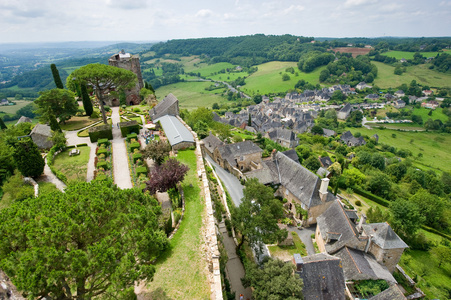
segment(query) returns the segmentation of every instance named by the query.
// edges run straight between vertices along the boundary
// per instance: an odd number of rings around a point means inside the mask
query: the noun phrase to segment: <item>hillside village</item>
[[[199,286],[183,295],[187,299],[198,299],[195,292],[211,299],[259,299],[258,281],[253,277],[272,263],[282,261],[278,268],[290,270],[283,280],[288,286],[277,287],[297,299],[430,299],[432,291],[444,294],[448,291],[443,285],[431,288],[430,270],[414,274],[415,259],[411,253],[434,257],[434,268],[442,275],[449,271],[449,210],[450,192],[449,166],[432,167],[423,161],[423,153],[413,154],[414,139],[394,146],[391,142],[404,133],[382,127],[391,124],[412,126],[419,123],[414,110],[443,111],[444,122],[430,119],[424,122],[424,130],[443,130],[435,135],[435,144],[444,143],[449,125],[449,97],[434,97],[438,90],[425,89],[408,96],[403,90],[377,91],[363,81],[353,84],[336,84],[316,89],[291,90],[281,95],[261,95],[261,101],[240,91],[240,86],[226,86],[224,94],[231,92],[251,104],[227,110],[201,107],[187,111],[182,98],[170,93],[158,100],[153,86],[143,79],[140,58],[123,50],[109,57],[108,65],[93,64],[80,67],[67,77],[65,87],[42,92],[35,102],[41,123],[24,116],[7,125],[1,120],[2,185],[0,251],[0,299],[91,297],[98,292],[95,282],[114,297],[153,299],[162,291],[186,289],[195,281]],[[75,279],[60,273],[53,284],[49,273],[68,267],[50,257],[36,269],[18,255],[35,256],[34,239],[72,264],[84,263],[62,252],[84,251],[83,230],[89,237],[88,244],[100,257],[90,257],[93,271]],[[123,244],[114,248],[115,254],[102,256],[103,249],[96,246],[114,247],[109,243],[117,238]],[[49,234],[52,223],[70,224],[66,233]],[[31,290],[27,290],[34,273],[42,277]],[[104,80],[91,80],[92,72],[103,72]],[[103,263],[109,267],[105,278],[101,277]],[[29,222],[28,232],[22,232],[21,225]],[[68,239],[59,243],[58,234]],[[75,210],[66,216],[67,206]],[[123,203],[118,199],[129,199],[131,204]],[[40,208],[46,218],[41,223]],[[1,106],[12,106],[7,99]],[[54,198],[60,203],[52,209]],[[88,235],[97,226],[99,232]],[[20,212],[33,209],[29,215]],[[54,77],[57,88],[59,75]]]

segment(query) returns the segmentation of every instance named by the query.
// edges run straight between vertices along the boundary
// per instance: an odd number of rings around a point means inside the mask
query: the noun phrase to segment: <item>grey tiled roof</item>
[[[295,150],[294,149],[290,149],[292,150],[288,150],[283,152],[281,152],[289,158],[296,162],[296,163],[300,164],[298,155],[297,154]]]
[[[257,178],[261,184],[269,184],[273,182],[273,178],[270,169],[266,167],[261,168],[263,169],[259,169],[248,172],[245,174],[247,178]]]
[[[304,285],[303,289],[304,299],[340,300],[345,299],[345,282],[344,275],[340,259],[324,253],[320,253],[300,258],[302,259],[302,263],[297,265],[296,273],[300,275],[303,280]]]
[[[182,142],[194,142],[193,135],[189,131],[175,116],[166,115],[155,120],[155,122],[160,122],[163,128],[171,146],[173,146]]]
[[[379,264],[373,256],[362,251],[355,250],[347,247],[344,247],[334,255],[342,260],[343,269],[346,280],[373,280],[382,279],[393,283],[397,283],[392,275],[387,268]]]
[[[377,295],[370,298],[369,300],[403,300],[407,299],[402,292],[398,286],[399,285],[392,285],[392,286]]]
[[[349,113],[350,112],[352,108],[350,104],[348,102],[339,112]]]
[[[245,155],[248,155],[254,153],[259,153],[264,152],[259,147],[252,142],[250,141],[245,141],[241,142],[232,144],[227,144],[220,146],[218,146],[218,151],[219,151],[222,158],[228,161],[230,165],[234,166],[236,165],[235,158]]]
[[[209,136],[208,136],[202,140],[204,143],[205,148],[212,153],[216,147],[225,144],[210,132]]]
[[[376,244],[383,249],[391,249],[408,248],[408,245],[392,230],[391,226],[387,223],[373,223],[369,224],[364,224],[363,229],[366,235],[372,236],[372,241]]]
[[[178,99],[171,93],[168,95],[152,109],[148,112],[153,121],[154,120],[155,120],[166,114],[166,110],[172,105],[177,102],[178,102]]]

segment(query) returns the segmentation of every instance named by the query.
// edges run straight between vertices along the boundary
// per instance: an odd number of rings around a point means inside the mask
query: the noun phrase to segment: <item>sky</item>
[[[285,34],[314,37],[376,37],[391,36],[414,37],[451,36],[451,0],[284,0],[94,0],[0,0],[0,43],[84,41],[159,41],[173,39],[237,36],[261,33],[278,35]]]

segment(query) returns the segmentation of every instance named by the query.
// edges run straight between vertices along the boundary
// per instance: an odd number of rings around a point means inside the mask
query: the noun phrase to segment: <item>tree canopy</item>
[[[24,138],[18,142],[15,146],[14,157],[17,167],[23,176],[30,177],[36,177],[42,174],[44,169],[45,163],[37,146],[31,138]]]
[[[51,64],[51,69],[53,77],[56,87],[56,88],[60,89],[64,89],[64,87],[60,77],[59,72],[55,64]]]
[[[89,183],[77,183],[68,186],[64,193],[58,191],[35,198],[19,202],[0,212],[0,267],[8,275],[19,290],[24,291],[30,299],[90,299],[96,296],[108,294],[110,298],[117,299],[133,293],[134,281],[146,278],[151,280],[156,268],[150,263],[169,245],[165,234],[158,226],[157,219],[162,210],[155,199],[137,190],[131,189],[122,190],[109,182],[93,181]]]
[[[170,144],[165,140],[160,140],[156,141],[152,141],[147,145],[146,146],[144,150],[142,150],[143,156],[145,158],[150,158],[154,160],[157,165],[161,165],[166,158],[169,157],[169,153],[171,150]]]
[[[246,183],[243,191],[244,196],[240,205],[232,215],[232,221],[236,229],[240,232],[242,237],[241,242],[238,246],[240,248],[246,239],[251,245],[255,245],[260,241],[267,242],[283,241],[287,236],[286,230],[280,230],[276,222],[283,216],[282,202],[274,198],[274,193],[272,189],[262,184],[255,178],[251,178]]]
[[[125,89],[129,89],[135,86],[137,79],[136,74],[130,71],[120,68],[112,66],[100,64],[89,64],[74,71],[67,78],[66,85],[70,90],[75,90],[75,83],[77,82],[80,86],[84,84],[92,86],[94,89],[97,97],[99,101],[100,109],[101,110],[104,123],[107,124],[107,121],[105,111],[103,107],[105,94],[111,91],[119,91]]]
[[[177,183],[183,181],[184,178],[189,169],[188,166],[181,163],[177,160],[173,158],[168,158],[164,163],[160,165],[156,165],[151,171],[149,175],[150,180],[146,182],[146,186],[145,190],[148,190],[151,194],[155,194],[157,191],[161,192],[165,192],[170,189],[176,187]]]
[[[78,104],[76,100],[73,92],[67,90],[61,89],[54,89],[40,92],[40,97],[33,102],[38,106],[37,112],[40,116],[40,120],[44,122],[50,122],[52,116],[58,118],[61,123],[63,123],[68,120],[77,113],[78,109]]]

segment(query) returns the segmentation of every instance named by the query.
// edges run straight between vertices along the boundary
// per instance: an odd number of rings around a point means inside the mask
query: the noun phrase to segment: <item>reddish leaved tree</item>
[[[161,165],[157,165],[151,170],[149,175],[150,179],[146,182],[146,186],[145,190],[149,191],[151,194],[155,194],[157,192],[165,192],[170,189],[176,187],[177,183],[181,182],[184,178],[189,169],[188,166],[181,163],[177,160],[173,158],[169,158]]]

